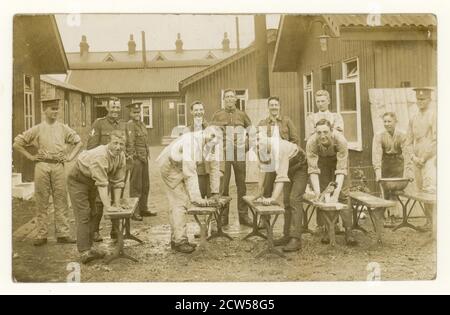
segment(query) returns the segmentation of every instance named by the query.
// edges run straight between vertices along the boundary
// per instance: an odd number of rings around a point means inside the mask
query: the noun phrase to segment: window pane
[[[357,62],[355,59],[354,61],[353,61],[346,63],[346,69],[347,71],[346,76],[349,77],[356,75],[358,73]]]
[[[150,107],[147,106],[143,107],[143,115],[144,117],[148,117],[149,115],[149,108]]]
[[[33,90],[32,83],[32,77],[28,76],[25,76],[25,89],[29,90]]]
[[[179,111],[179,115],[184,115],[185,113],[185,106],[183,105],[179,105],[178,107]]]
[[[356,83],[352,82],[350,83],[344,83],[339,85],[340,93],[340,110],[345,112],[346,111],[356,111],[357,109],[356,85]]]
[[[147,126],[151,125],[150,124],[150,118],[148,116],[144,116],[143,119],[144,124]]]
[[[346,138],[348,142],[356,142],[358,141],[357,132],[357,113],[355,112],[353,113],[346,113],[342,114],[344,122],[345,129],[344,132]]]

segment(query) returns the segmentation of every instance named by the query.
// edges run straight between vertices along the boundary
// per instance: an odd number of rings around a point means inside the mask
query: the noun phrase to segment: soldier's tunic
[[[92,128],[87,143],[87,150],[90,150],[98,146],[108,144],[110,141],[110,136],[112,131],[116,130],[120,130],[126,133],[126,123],[119,119],[113,119],[107,116],[99,118],[93,123]],[[99,230],[100,224],[103,214],[103,205],[97,196],[97,212],[95,216],[96,226],[96,232],[100,231]]]
[[[411,121],[408,136],[408,143],[411,147],[412,153],[419,158],[423,158],[425,161],[425,165],[421,168],[414,166],[415,172],[415,181],[418,189],[430,193],[436,193],[436,163],[437,141],[436,115],[434,109],[429,109],[423,112],[418,112]]]
[[[149,164],[148,160],[149,156],[148,135],[147,129],[143,122],[131,120],[126,124],[127,135],[126,150],[128,158],[131,158],[132,165],[130,179],[130,197],[139,197],[139,212],[142,213],[148,210],[148,198],[150,186],[149,177]]]
[[[50,124],[44,121],[21,134],[16,137],[14,141],[22,146],[28,146],[33,143],[37,143],[39,153],[46,155],[46,160],[35,163],[35,196],[37,209],[37,219],[36,223],[38,231],[37,239],[46,239],[48,232],[48,218],[49,198],[52,194],[55,211],[54,214],[55,218],[56,234],[57,237],[68,237],[70,232],[69,227],[66,180],[65,175],[64,164],[57,161],[55,157],[59,154],[65,151],[66,144],[75,145],[81,141],[79,135],[67,125],[57,122]]]
[[[164,149],[156,161],[160,169],[161,175],[166,187],[166,191],[169,202],[169,215],[172,234],[171,239],[177,245],[188,242],[186,220],[185,216],[191,200],[197,200],[201,198],[199,187],[197,168],[197,163],[204,161],[203,152],[203,141],[201,132],[196,132],[183,135]],[[210,189],[213,194],[218,194],[220,186],[220,168],[218,159],[208,159],[207,163],[210,169]]]

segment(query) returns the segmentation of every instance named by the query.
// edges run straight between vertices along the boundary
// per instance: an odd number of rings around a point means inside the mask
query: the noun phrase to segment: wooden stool
[[[254,214],[254,224],[256,221],[256,227],[257,229],[258,215],[262,221],[267,232],[267,238],[266,236],[267,244],[267,249],[264,250],[257,255],[256,258],[259,258],[267,254],[272,253],[284,258],[286,256],[276,249],[274,245],[273,234],[273,229],[275,225],[280,214],[284,214],[285,210],[281,207],[277,205],[264,206],[264,205],[254,202],[254,197],[246,196],[244,200]],[[253,230],[246,238],[256,234]]]
[[[217,231],[213,233],[211,233],[211,236],[207,239],[208,241],[212,239],[222,237],[226,238],[230,240],[233,240],[231,236],[223,231],[222,218],[222,216],[232,199],[233,198],[227,197],[220,197],[217,204],[210,204],[210,206],[214,207],[216,211],[215,210],[214,216],[216,220],[217,226]]]
[[[309,229],[309,225],[314,213],[316,209],[316,208],[311,200],[307,199],[304,198],[303,200],[304,206],[306,203],[306,207],[304,207],[304,219],[302,229],[302,234],[304,234],[308,233],[312,235],[315,233],[313,231]]]
[[[138,260],[131,256],[124,253],[124,240],[128,239],[136,241],[142,245],[143,241],[132,235],[130,231],[130,220],[137,208],[139,200],[139,198],[130,198],[121,200],[121,204],[126,204],[128,207],[122,211],[118,212],[104,212],[105,219],[110,219],[112,223],[113,230],[117,236],[117,243],[116,248],[113,254],[105,263],[108,264],[115,260],[119,258],[123,258],[138,262]]]
[[[377,235],[377,240],[379,244],[382,244],[382,235],[384,228],[384,214],[386,209],[395,206],[396,204],[395,202],[387,200],[362,192],[349,192],[350,203],[354,212],[354,218],[356,217],[356,221],[354,220],[354,228],[356,227],[361,230],[367,233],[363,228],[358,225],[359,217],[357,213],[359,206],[363,208],[361,210],[367,209],[375,231]]]
[[[340,203],[329,203],[313,202],[313,206],[320,212],[325,220],[330,240],[330,246],[335,248],[336,244],[335,226],[339,217],[340,211],[347,209],[347,205]]]
[[[194,206],[188,209],[187,214],[193,215],[200,228],[200,243],[195,253],[198,254],[201,252],[207,252],[213,256],[209,251],[207,247],[207,235],[210,224],[213,216],[216,212],[216,207],[202,207]]]

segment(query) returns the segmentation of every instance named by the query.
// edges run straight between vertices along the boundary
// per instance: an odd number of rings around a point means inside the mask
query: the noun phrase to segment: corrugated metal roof
[[[43,81],[49,84],[66,89],[67,89],[84,93],[88,93],[78,87],[68,83],[52,78],[47,75],[41,75],[40,77],[41,81]]]
[[[134,54],[130,55],[127,51],[109,51],[105,52],[90,52],[86,55],[82,57],[79,52],[71,52],[66,54],[69,62],[70,69],[85,68],[135,68],[142,67],[142,52],[138,51]],[[228,52],[221,49],[199,49],[197,50],[184,50],[180,54],[173,50],[147,51],[146,56],[147,63],[155,63],[163,65],[174,63],[178,63],[185,66],[204,65],[209,65],[232,55],[238,50],[231,48]],[[105,61],[110,57],[114,61]],[[160,55],[164,60],[157,60]]]
[[[179,82],[197,72],[201,71],[205,67],[178,67],[176,68],[157,68],[135,69],[113,69],[91,70],[71,70],[68,79],[69,83],[88,91],[93,94],[116,94],[139,93],[149,93],[178,92],[178,86]]]
[[[380,14],[379,24],[373,24],[376,23],[378,19],[373,19],[374,15],[364,14],[357,14],[351,15],[345,14],[338,14],[336,15],[331,15],[336,22],[342,27],[364,26],[369,27],[373,26],[394,27],[423,27],[436,26],[437,24],[436,17],[431,14]]]

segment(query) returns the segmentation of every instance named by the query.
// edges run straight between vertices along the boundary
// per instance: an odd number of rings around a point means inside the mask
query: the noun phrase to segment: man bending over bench
[[[346,203],[345,198],[341,193],[348,170],[348,145],[346,140],[342,133],[334,131],[330,122],[325,119],[321,119],[316,125],[316,133],[309,138],[306,149],[308,164],[308,172],[310,176],[312,187],[318,199],[322,191],[325,190],[330,182],[336,182],[337,186],[331,197],[330,202],[335,203],[339,201]],[[346,209],[339,212],[341,216],[345,230],[345,238],[347,245],[352,246],[357,244],[352,235],[352,209]],[[327,232],[323,236],[322,243],[327,244],[331,243]],[[318,222],[319,226],[323,226],[324,222],[321,216],[321,211],[318,211]]]

